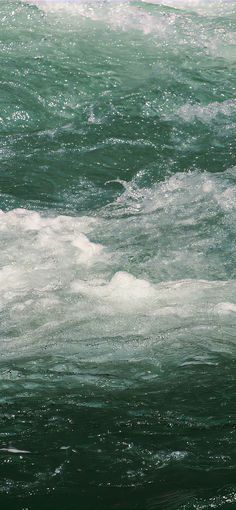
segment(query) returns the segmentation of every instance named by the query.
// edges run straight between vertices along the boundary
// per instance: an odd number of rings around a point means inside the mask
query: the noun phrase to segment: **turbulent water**
[[[24,1],[1,0],[1,45],[0,290],[1,335],[0,343],[0,501],[2,510],[198,510],[236,508],[236,371],[236,5],[234,1],[173,0],[146,2],[44,0]]]

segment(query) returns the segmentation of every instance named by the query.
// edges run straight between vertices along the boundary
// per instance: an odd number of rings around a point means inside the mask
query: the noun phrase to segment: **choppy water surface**
[[[173,0],[146,2],[39,0],[30,2],[1,0],[1,57],[0,278],[1,347],[0,354],[0,501],[2,510],[117,510],[194,510],[236,508],[235,466],[236,462],[236,271],[235,248],[236,222],[236,1]]]

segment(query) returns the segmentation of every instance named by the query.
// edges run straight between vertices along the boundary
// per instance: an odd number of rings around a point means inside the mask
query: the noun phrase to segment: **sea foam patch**
[[[1,214],[0,232],[2,243],[2,247],[0,259],[2,267],[0,274],[2,285],[1,303],[15,298],[15,293],[20,293],[21,297],[30,293],[52,291],[66,286],[74,272],[81,270],[97,262],[102,253],[102,246],[90,241],[85,233],[91,230],[96,221],[89,218],[76,218],[63,216],[47,217],[35,212],[22,209],[17,209]]]

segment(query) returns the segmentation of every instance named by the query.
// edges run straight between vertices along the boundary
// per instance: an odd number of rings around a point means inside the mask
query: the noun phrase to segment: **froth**
[[[215,119],[219,116],[223,116],[227,117],[233,115],[235,115],[236,111],[236,100],[228,100],[221,102],[223,103],[215,102],[211,103],[205,106],[201,105],[196,105],[188,104],[184,105],[178,109],[177,114],[184,120],[188,122],[192,122],[194,120],[199,120],[205,123],[208,123]]]
[[[146,308],[152,308],[153,302],[157,296],[155,289],[149,282],[143,279],[136,278],[132,275],[126,272],[119,271],[111,278],[110,282],[96,285],[89,285],[82,281],[77,281],[72,284],[72,290],[74,291],[93,298],[101,302],[102,301],[110,305],[114,309],[121,310],[125,313],[131,313],[138,310],[146,305]]]
[[[228,255],[228,265],[234,249],[235,187],[231,185],[236,175],[232,169],[226,173],[214,175],[193,172],[178,174],[148,188],[139,187],[137,182],[119,181],[125,189],[115,202],[97,212],[95,217],[53,216],[23,209],[1,212],[0,233],[1,238],[0,305],[4,312],[2,357],[47,352],[68,354],[81,352],[89,358],[97,337],[106,343],[105,354],[102,348],[99,355],[112,357],[116,351],[105,339],[143,337],[142,350],[147,340],[152,343],[170,341],[175,343],[175,335],[171,331],[180,331],[186,341],[199,328],[206,328],[210,338],[209,349],[215,348],[215,334],[224,327],[227,320],[232,326],[235,321],[235,298],[236,282],[227,275],[229,270],[218,248],[219,243],[225,243]],[[127,340],[126,356],[132,355],[132,348]]]
[[[2,247],[0,259],[3,267],[0,273],[2,292],[0,301],[4,302],[13,299],[16,292],[23,294],[46,291],[52,291],[67,285],[74,272],[81,270],[96,263],[102,251],[102,246],[90,241],[84,232],[90,231],[95,221],[86,217],[80,219],[66,216],[50,217],[43,216],[36,212],[18,209],[5,213],[1,213],[0,229],[2,240]]]

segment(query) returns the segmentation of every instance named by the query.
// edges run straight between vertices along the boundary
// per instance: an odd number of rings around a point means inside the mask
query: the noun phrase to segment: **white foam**
[[[95,243],[90,242],[87,237],[83,234],[80,234],[77,238],[73,239],[72,244],[75,248],[77,248],[79,253],[77,258],[78,262],[82,263],[89,264],[93,263],[101,254],[103,250],[103,248],[101,244]]]
[[[85,267],[90,267],[102,257],[103,247],[99,244],[90,241],[84,232],[90,231],[96,222],[89,218],[76,218],[63,216],[47,217],[35,212],[22,209],[17,209],[1,214],[0,230],[2,239],[2,248],[0,256],[0,263],[2,267],[0,274],[1,295],[0,300],[1,306],[14,299],[19,293],[23,296],[36,291],[41,292],[52,291],[68,285],[75,271],[83,271]]]
[[[153,302],[157,296],[154,288],[147,280],[136,278],[132,275],[126,272],[118,271],[112,278],[110,282],[97,285],[89,285],[85,282],[81,281],[76,281],[72,283],[72,290],[86,296],[92,297],[100,301],[102,300],[112,306],[113,308],[121,310],[125,313],[131,313],[140,309],[145,305],[152,308]]]
[[[132,212],[141,215],[144,213],[152,213],[155,211],[163,211],[163,215],[168,212],[170,222],[190,224],[194,224],[200,221],[203,216],[207,216],[217,210],[218,206],[225,211],[230,210],[236,210],[236,187],[219,178],[219,174],[207,174],[196,172],[190,172],[186,173],[178,173],[168,178],[163,182],[151,188],[143,188],[137,187],[136,183],[127,183],[123,180],[124,191],[113,205],[123,212]],[[207,195],[210,195],[210,201]]]
[[[199,280],[187,280],[171,281],[154,285],[147,280],[136,278],[131,274],[120,271],[113,276],[109,282],[101,281],[95,281],[91,282],[80,280],[72,282],[71,287],[72,291],[88,298],[94,300],[94,306],[98,306],[100,312],[107,314],[113,313],[115,311],[131,315],[138,313],[154,317],[163,316],[174,316],[185,317],[195,315],[197,309],[200,311],[206,310],[206,302],[208,298],[211,304],[208,310],[211,310],[213,301],[217,300],[217,290],[221,290],[228,286],[226,282],[219,282]],[[106,307],[99,308],[102,303]],[[234,282],[233,288],[235,288],[236,282]]]
[[[218,303],[220,304],[216,305],[215,310],[218,314],[227,315],[233,313],[233,314],[236,313],[236,304],[234,303],[230,303],[224,302],[226,303]]]
[[[26,2],[36,5],[45,11],[45,12],[57,14],[66,13],[70,15],[76,16],[78,20],[89,19],[95,22],[98,21],[108,24],[110,28],[123,30],[121,31],[132,29],[140,30],[146,34],[153,32],[165,33],[166,29],[168,26],[167,20],[163,19],[161,23],[149,13],[137,7],[127,0],[119,1],[115,0],[101,1],[97,0],[96,2],[92,1],[80,0],[77,1],[69,0],[54,1],[50,0],[33,0]],[[94,118],[90,116],[90,123]]]
[[[1,216],[0,231],[8,230],[10,228],[19,228],[26,231],[38,231],[42,229],[46,229],[48,227],[53,231],[57,232],[65,230],[68,230],[70,233],[74,231],[85,232],[89,232],[96,221],[92,218],[87,217],[85,218],[76,218],[65,216],[48,217],[41,215],[37,212],[28,210],[22,208],[18,208],[6,213],[2,211],[0,211]]]
[[[205,106],[201,105],[191,104],[189,103],[182,106],[178,109],[177,114],[179,116],[186,122],[191,122],[196,119],[201,121],[205,123],[208,123],[220,116],[228,117],[236,113],[236,100],[232,99],[233,100],[228,100],[221,102],[223,103],[215,102],[211,103]]]
[[[0,305],[5,314],[2,324],[1,359],[47,353],[66,356],[76,353],[88,359],[132,356],[134,337],[144,339],[140,344],[141,350],[158,342],[176,342],[176,331],[180,331],[188,346],[189,339],[195,338],[199,328],[206,328],[209,338],[203,348],[213,350],[221,342],[220,348],[225,348],[225,337],[216,337],[226,321],[234,327],[236,282],[229,279],[224,254],[218,247],[222,245],[229,252],[228,263],[233,248],[236,208],[235,191],[230,180],[234,179],[234,170],[219,174],[204,174],[197,172],[175,175],[149,188],[141,188],[134,179],[132,183],[120,182],[125,187],[118,200],[96,212],[96,218],[59,216],[53,216],[20,209],[0,213],[0,234],[1,240],[0,263]],[[112,344],[114,338],[122,338],[122,348]],[[129,339],[125,351],[124,346],[125,339]],[[202,333],[196,341],[202,342]]]
[[[190,13],[181,13],[182,9],[194,10],[205,15],[226,15],[232,3],[207,2],[191,0],[172,0],[156,3],[176,8],[172,10],[161,8],[154,9],[144,4],[125,0],[121,1],[111,0],[106,1],[66,0],[30,0],[26,2],[36,5],[49,15],[53,24],[60,30],[67,28],[79,31],[84,29],[82,37],[90,40],[91,28],[86,26],[88,20],[93,22],[93,28],[98,30],[99,45],[103,46],[103,38],[100,31],[104,31],[104,27],[109,28],[107,35],[110,41],[105,43],[114,47],[116,55],[121,50],[120,59],[123,60],[123,54],[122,45],[117,45],[117,41],[111,39],[109,34],[110,30],[135,34],[145,35],[148,39],[152,39],[153,49],[160,56],[163,51],[163,63],[166,58],[166,47],[176,57],[177,52],[182,57],[192,46],[194,53],[198,47],[203,54],[211,54],[232,61],[234,60],[234,52],[235,36],[233,32],[227,32],[222,28],[216,27],[214,31],[200,18],[198,19]],[[132,58],[132,66],[135,66],[135,73],[128,73],[129,83],[132,75],[146,78],[152,71],[152,64],[149,70],[138,58],[135,62]],[[88,118],[90,123],[100,123],[101,119],[91,111]],[[152,108],[145,108],[150,113]],[[173,73],[172,66],[169,72]],[[93,36],[90,41],[94,43]],[[150,48],[147,49],[150,54]],[[75,97],[75,106],[77,101]]]

